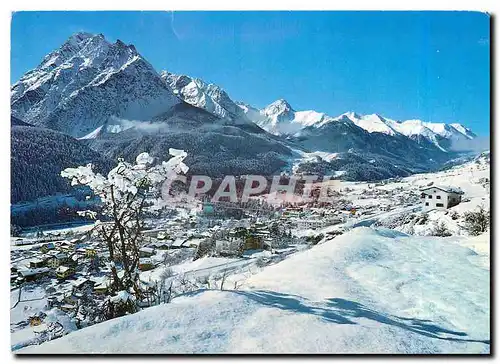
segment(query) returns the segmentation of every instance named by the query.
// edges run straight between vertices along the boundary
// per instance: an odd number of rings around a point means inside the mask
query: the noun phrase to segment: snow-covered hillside
[[[399,182],[387,185],[387,189],[400,189],[417,191],[421,188],[429,185],[444,186],[452,186],[458,188],[464,192],[461,203],[446,210],[431,210],[415,216],[409,216],[404,220],[399,215],[380,222],[403,232],[409,232],[416,235],[431,235],[435,233],[436,226],[443,224],[449,234],[458,236],[462,235],[469,236],[464,218],[466,213],[476,211],[480,208],[490,211],[490,176],[489,153],[484,153],[473,161],[440,172],[427,174],[419,174],[408,177]]]
[[[443,224],[449,234],[456,236],[469,236],[464,218],[466,213],[477,211],[481,207],[488,211],[490,210],[490,171],[489,152],[484,152],[471,161],[439,172],[415,174],[408,177],[374,183],[338,181],[333,189],[340,193],[342,198],[352,206],[367,214],[366,218],[362,216],[357,220],[353,221],[353,225],[369,225],[374,224],[414,235],[426,236],[435,235],[437,225]],[[445,210],[432,210],[424,209],[419,197],[421,187],[433,186],[451,186],[459,189],[464,193],[460,204]],[[419,211],[414,211],[416,207]]]
[[[40,345],[22,349],[18,353],[490,353],[489,320],[489,269],[477,264],[478,253],[452,238],[414,237],[388,230],[360,227],[342,236],[314,247],[277,264],[266,268],[249,279],[242,289],[225,291],[205,290],[194,292],[174,299],[172,303],[147,309],[135,314],[105,322]]]
[[[93,131],[108,121],[111,116],[135,120],[149,120],[153,117],[167,111],[181,102],[163,81],[151,65],[138,53],[133,45],[127,45],[117,39],[116,43],[109,43],[102,34],[77,33],[69,38],[62,46],[46,56],[38,67],[28,72],[11,87],[11,102],[12,114],[22,120],[37,126],[42,126],[65,132],[73,136],[81,137]]]

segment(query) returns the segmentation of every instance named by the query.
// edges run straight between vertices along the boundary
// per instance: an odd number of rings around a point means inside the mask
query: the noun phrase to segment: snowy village
[[[491,194],[489,87],[489,14],[472,12],[126,12],[26,12],[12,13],[10,112],[10,350],[16,355],[33,354],[491,354],[490,299]]]
[[[300,256],[317,245],[342,243],[344,235],[349,242],[354,232],[359,230],[369,239],[372,234],[362,228],[370,226],[392,229],[401,236],[401,244],[412,237],[431,242],[442,239],[455,240],[456,247],[470,247],[474,260],[484,269],[489,267],[489,243],[487,215],[489,208],[489,154],[485,153],[468,163],[440,172],[387,180],[375,183],[341,182],[331,204],[325,207],[315,207],[314,202],[281,204],[265,208],[259,202],[246,208],[201,201],[192,209],[176,208],[171,211],[172,219],[147,219],[141,235],[143,239],[138,246],[138,281],[142,294],[139,301],[127,291],[120,291],[113,295],[110,251],[105,243],[95,233],[96,223],[70,228],[26,233],[11,239],[11,328],[14,348],[38,344],[107,320],[103,308],[108,301],[125,303],[130,299],[136,307],[132,312],[154,306],[167,304],[188,293],[203,290],[234,291],[246,286],[253,276],[265,275],[267,268],[289,259]],[[429,199],[439,197],[439,193],[456,197],[457,203],[444,196],[451,203],[441,207],[429,206]],[[125,272],[117,270],[118,277]]]

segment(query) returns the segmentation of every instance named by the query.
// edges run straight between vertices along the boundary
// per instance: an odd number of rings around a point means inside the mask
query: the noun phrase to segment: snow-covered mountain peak
[[[476,136],[468,129],[459,124],[451,124],[428,122],[417,119],[413,119],[411,120],[407,120],[400,123],[396,124],[399,132],[409,137],[422,136],[433,142],[441,148],[439,139],[455,140],[472,139]]]
[[[335,118],[336,119],[341,119],[345,117],[349,118],[351,120],[359,119],[361,116],[355,112],[353,111],[349,111],[342,114]]]
[[[102,34],[97,35],[81,32],[73,35],[57,49],[47,55],[38,68],[45,69],[49,69],[60,66],[62,64],[69,61],[76,56],[80,56],[82,58],[90,59],[95,58],[100,54],[108,50],[111,45],[104,37]]]
[[[236,122],[249,122],[246,117],[243,111],[229,96],[221,87],[212,83],[208,83],[198,78],[194,78],[184,75],[177,75],[163,70],[160,75],[162,79],[173,91],[176,95],[186,102],[192,105],[203,109],[215,115],[224,119]]]
[[[406,136],[413,139],[424,138],[430,141],[440,149],[445,150],[446,146],[441,145],[443,139],[452,140],[467,138],[468,139],[474,138],[475,134],[460,124],[451,124],[427,122],[417,119],[399,121],[391,119],[376,113],[363,115],[352,111],[346,112],[336,117],[332,117],[326,114],[312,110],[302,111],[295,111],[286,100],[280,99],[260,110],[245,104],[238,105],[244,111],[248,118],[270,133],[278,135],[283,134],[289,134],[300,135],[302,129],[309,127],[316,128],[321,128],[331,123],[340,122],[347,126],[354,124],[358,127],[370,133],[381,133],[392,136]]]
[[[353,114],[350,118],[356,125],[367,131],[371,133],[376,132],[383,133],[389,135],[395,135],[398,133],[396,124],[397,122],[383,117],[378,114],[372,114],[360,116],[361,115]]]
[[[13,115],[34,125],[47,127],[79,137],[87,134],[106,122],[111,116],[139,120],[147,120],[170,109],[180,101],[163,82],[157,72],[137,51],[133,45],[127,45],[118,39],[114,44],[107,41],[102,34],[78,33],[73,35],[58,48],[46,56],[38,67],[28,72],[11,87],[11,106]]]
[[[401,133],[407,136],[416,135],[421,135],[426,136],[436,134],[432,130],[428,128],[422,120],[415,119],[411,119],[399,123],[400,126],[399,129]]]
[[[289,103],[284,99],[278,99],[264,108],[263,111],[264,115],[268,116],[269,117],[278,117],[282,116],[289,115],[295,111]]]

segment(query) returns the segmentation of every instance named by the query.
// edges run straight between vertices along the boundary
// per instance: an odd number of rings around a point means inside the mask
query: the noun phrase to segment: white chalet
[[[421,198],[423,205],[424,209],[446,209],[458,205],[461,201],[461,196],[463,195],[463,191],[458,188],[447,186],[430,185],[420,189],[421,194]]]

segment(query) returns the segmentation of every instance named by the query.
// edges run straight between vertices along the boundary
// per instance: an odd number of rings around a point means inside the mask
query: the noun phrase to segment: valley
[[[489,145],[468,127],[470,120],[448,123],[416,119],[398,120],[377,114],[349,111],[336,116],[312,109],[298,110],[282,97],[266,105],[248,105],[211,81],[155,68],[132,44],[108,40],[103,34],[75,33],[11,85],[11,163],[10,312],[11,350],[17,354],[225,353],[418,354],[490,353],[490,185],[491,174]],[[302,181],[288,189],[296,179]]]
[[[417,353],[489,352],[489,231],[474,237],[467,228],[466,214],[482,206],[489,211],[489,154],[484,153],[472,161],[445,171],[371,183],[331,181],[331,189],[340,193],[328,207],[315,207],[300,202],[278,209],[246,208],[236,220],[230,210],[214,203],[215,211],[208,210],[204,204],[196,203],[173,209],[170,218],[148,219],[144,234],[140,281],[151,293],[138,305],[143,308],[137,313],[102,323],[81,305],[82,295],[97,304],[106,298],[109,252],[91,233],[93,225],[33,232],[12,239],[11,315],[12,349],[32,353],[123,353],[123,342],[127,342],[127,352],[183,353],[188,352],[270,353],[291,352],[325,353],[358,352],[388,353],[392,352]],[[437,185],[451,184],[464,190],[463,202],[448,210],[425,210],[418,191],[430,183]],[[38,273],[32,266],[55,255],[50,252],[58,252],[68,259],[58,264],[74,268],[67,278],[56,277],[50,270]],[[241,249],[243,231],[255,241]],[[46,326],[29,326],[34,317],[40,317]],[[291,325],[302,328],[293,334],[283,330]],[[303,329],[315,334],[304,341]],[[436,230],[441,224],[445,225],[446,235]],[[27,281],[30,272],[41,275]],[[266,199],[270,196],[260,195],[256,199]],[[269,340],[280,336],[281,341]]]

